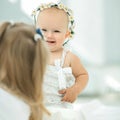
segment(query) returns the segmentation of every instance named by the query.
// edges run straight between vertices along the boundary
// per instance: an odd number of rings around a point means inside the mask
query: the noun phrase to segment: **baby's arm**
[[[64,94],[64,98],[63,96],[62,101],[71,102],[71,103],[75,101],[78,96],[81,92],[86,86],[88,81],[88,74],[87,72],[81,63],[79,58],[75,55],[71,53],[69,54],[70,56],[70,64],[72,68],[73,75],[75,76],[75,84],[69,88],[59,91],[59,93]]]

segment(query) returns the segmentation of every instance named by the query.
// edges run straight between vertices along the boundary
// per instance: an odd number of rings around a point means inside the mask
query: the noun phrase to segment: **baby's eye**
[[[46,29],[42,29],[43,33],[44,32],[48,31]]]
[[[54,32],[59,33],[60,31],[59,30],[55,30]]]

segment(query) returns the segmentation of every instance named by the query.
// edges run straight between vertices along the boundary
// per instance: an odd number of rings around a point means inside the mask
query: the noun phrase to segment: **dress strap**
[[[65,60],[66,55],[68,51],[67,49],[63,49],[62,57],[61,58],[61,63],[60,65],[62,68]]]
[[[58,70],[57,71],[58,75],[59,87],[60,91],[62,89],[66,89],[66,77],[64,73],[63,68],[62,68],[64,63],[65,57],[68,50],[64,49],[63,50],[62,54],[61,59],[56,59],[55,62],[55,66],[56,66]]]

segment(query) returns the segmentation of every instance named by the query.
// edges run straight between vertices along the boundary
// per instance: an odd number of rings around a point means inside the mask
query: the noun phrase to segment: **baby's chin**
[[[63,48],[51,48],[53,47],[49,48],[50,52],[58,53],[63,51]]]

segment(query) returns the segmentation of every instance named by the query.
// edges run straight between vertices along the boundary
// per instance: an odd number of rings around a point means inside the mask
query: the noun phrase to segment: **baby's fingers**
[[[64,96],[61,101],[72,103],[74,101]]]
[[[66,93],[66,89],[61,90],[57,91],[60,93],[58,94],[65,94]]]

